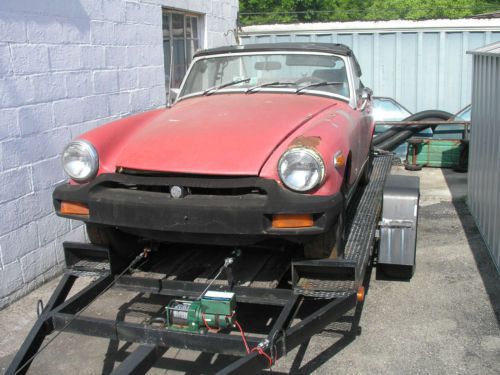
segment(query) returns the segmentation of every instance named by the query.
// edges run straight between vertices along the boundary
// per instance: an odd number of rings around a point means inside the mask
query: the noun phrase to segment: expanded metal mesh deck
[[[390,171],[393,160],[392,154],[375,157],[370,181],[368,185],[358,191],[352,199],[348,209],[348,221],[347,225],[348,237],[344,252],[344,261],[356,263],[356,271],[355,280],[349,281],[333,281],[305,278],[299,279],[295,292],[303,295],[321,298],[334,298],[346,296],[356,291],[360,284],[370,257],[372,253],[376,230],[382,207],[382,194],[386,178]]]

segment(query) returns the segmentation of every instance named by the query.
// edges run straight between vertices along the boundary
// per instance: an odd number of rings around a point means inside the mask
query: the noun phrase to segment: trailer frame
[[[218,374],[253,374],[268,367],[292,349],[303,343],[354,308],[365,297],[360,295],[370,259],[374,254],[376,231],[381,212],[383,187],[393,161],[392,155],[375,156],[371,182],[353,197],[348,216],[348,226],[349,234],[343,259],[303,260],[291,263],[292,288],[261,288],[248,286],[212,284],[210,290],[233,290],[237,302],[249,306],[273,306],[280,309],[266,335],[247,335],[246,339],[252,351],[246,352],[241,337],[227,332],[211,333],[181,332],[149,324],[141,324],[82,315],[85,309],[110,288],[121,288],[136,292],[178,298],[196,298],[205,290],[208,284],[189,281],[160,279],[134,276],[128,272],[148,254],[141,254],[126,268],[104,247],[79,243],[64,243],[67,267],[63,276],[7,370],[9,375],[26,373],[43,344],[45,338],[52,332],[70,332],[84,335],[132,342],[141,344],[111,374],[145,374],[170,347],[181,348],[231,355],[241,357],[218,372]],[[322,306],[297,322],[296,316],[301,306],[322,298]],[[67,298],[78,278],[98,274],[97,279],[71,297]]]

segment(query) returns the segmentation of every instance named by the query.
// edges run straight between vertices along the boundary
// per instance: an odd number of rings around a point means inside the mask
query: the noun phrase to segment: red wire
[[[218,328],[220,329],[213,329],[209,327],[206,321],[205,317],[205,313],[202,313],[202,319],[204,323],[205,326],[209,332],[217,333],[218,332],[222,329]]]
[[[247,353],[248,354],[252,352],[257,352],[268,360],[269,364],[269,368],[270,367],[274,364],[272,359],[261,347],[257,346],[250,350],[246,339],[245,334],[241,326],[237,320],[233,320],[236,326],[239,330],[244,344],[246,349]]]
[[[239,330],[244,344],[246,349],[248,355],[250,352],[250,351],[245,335],[243,330],[241,326],[237,320],[234,320],[235,325],[236,325]]]

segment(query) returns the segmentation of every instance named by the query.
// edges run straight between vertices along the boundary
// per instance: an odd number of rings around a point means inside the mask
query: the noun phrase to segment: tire
[[[138,238],[130,234],[122,232],[115,228],[111,227],[101,226],[93,224],[86,224],[87,234],[91,243],[97,245],[108,247],[110,251],[117,255],[121,260],[129,260],[139,253],[142,249]]]
[[[342,209],[336,221],[331,230],[318,236],[311,242],[304,244],[304,256],[308,259],[323,259],[327,258],[332,259],[343,257],[344,250],[346,239],[346,212],[345,203],[343,203]]]
[[[416,165],[410,164],[406,164],[405,167],[406,170],[413,171],[418,171],[422,170],[422,166],[417,164]]]
[[[371,175],[373,168],[373,161],[374,157],[373,152],[373,143],[370,145],[369,156],[368,160],[363,171],[363,173],[360,179],[360,184],[363,185],[367,185],[370,181]]]

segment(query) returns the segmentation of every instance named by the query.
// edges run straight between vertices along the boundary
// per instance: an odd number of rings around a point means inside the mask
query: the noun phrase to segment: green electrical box
[[[420,143],[408,143],[407,163],[413,164],[413,153],[416,152],[416,164],[423,166],[445,168],[453,168],[458,166],[460,162],[460,156],[463,146],[461,140],[426,139],[421,139]]]

